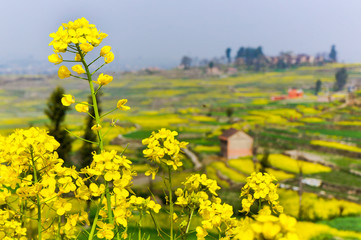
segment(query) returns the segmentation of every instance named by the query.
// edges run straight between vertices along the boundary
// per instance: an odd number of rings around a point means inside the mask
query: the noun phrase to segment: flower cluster
[[[242,203],[242,211],[248,213],[251,207],[256,200],[260,203],[265,203],[269,204],[276,213],[280,213],[283,212],[283,208],[279,204],[278,199],[279,197],[277,193],[277,185],[272,182],[277,181],[275,177],[267,173],[262,173],[252,173],[247,179],[247,183],[242,189],[241,193]]]
[[[27,229],[23,227],[22,226],[21,219],[15,219],[15,212],[10,210],[4,210],[0,209],[0,239],[6,239],[10,240],[12,239],[27,240],[26,235]]]
[[[67,23],[63,23],[58,29],[56,33],[51,33],[49,36],[54,39],[49,43],[49,46],[53,46],[54,52],[58,53],[61,52],[65,52],[70,44],[80,44],[81,48],[84,52],[88,52],[92,50],[94,46],[98,46],[102,41],[102,40],[108,36],[107,34],[99,32],[95,25],[90,23],[83,17],[83,18],[75,20],[74,22],[70,21],[66,24]],[[55,55],[53,58],[56,59]]]
[[[215,180],[210,179],[209,180],[205,174],[199,175],[201,174],[194,174],[189,176],[186,181],[182,183],[184,185],[184,189],[178,188],[175,193],[177,197],[177,201],[174,203],[183,207],[187,207],[193,209],[199,208],[201,204],[208,200],[210,195],[212,199],[216,199],[217,195],[216,191],[220,189]]]
[[[185,148],[188,143],[186,142],[180,142],[174,137],[178,135],[177,131],[173,131],[163,128],[157,132],[152,132],[150,137],[142,140],[142,145],[147,145],[147,149],[143,150],[143,153],[145,157],[157,163],[161,163],[162,162],[176,170],[184,164],[180,161],[182,156],[180,154],[181,148]]]
[[[131,195],[129,202],[132,204],[133,208],[139,211],[150,213],[150,211],[152,211],[156,213],[158,213],[161,208],[161,205],[156,203],[148,197],[147,199],[141,197],[137,197],[133,195],[132,197]]]

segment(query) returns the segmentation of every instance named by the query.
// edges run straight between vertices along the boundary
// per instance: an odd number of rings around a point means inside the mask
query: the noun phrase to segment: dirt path
[[[202,168],[203,165],[202,164],[199,160],[197,156],[191,151],[187,148],[182,148],[183,151],[187,157],[189,157],[194,165],[194,170],[198,170]]]

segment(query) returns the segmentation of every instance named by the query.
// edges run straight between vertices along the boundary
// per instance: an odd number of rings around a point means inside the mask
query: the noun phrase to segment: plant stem
[[[173,208],[172,189],[171,172],[171,168],[172,167],[168,166],[168,187],[169,197],[170,215],[170,225],[171,223],[170,230],[170,240],[173,240],[173,224],[174,226],[173,217],[174,210]]]
[[[89,70],[89,67],[85,61],[84,56],[78,44],[77,43],[76,47],[80,56],[81,56],[81,61],[86,71],[87,76],[91,93],[95,118],[96,124],[100,126],[100,119],[98,107],[97,105],[96,94],[92,80],[92,75]],[[111,206],[111,198],[109,190],[109,187],[108,181],[105,186],[106,186],[106,190],[107,206],[109,223],[114,225],[114,223]],[[104,149],[103,141],[101,131],[99,128],[97,131],[98,139],[98,143],[100,151],[101,153]],[[120,239],[119,232],[117,235],[117,239]],[[101,67],[96,70],[96,71],[101,68]]]
[[[61,216],[58,216],[58,224],[57,235],[57,239],[61,240],[60,230],[61,224]]]
[[[184,238],[185,239],[187,239],[187,236],[189,229],[192,218],[193,216],[194,210],[192,207],[190,214],[188,218],[188,220],[185,233]]]
[[[42,229],[41,220],[42,222],[41,213],[41,207],[39,195],[37,195],[37,207],[38,211],[37,215],[38,215],[37,227],[38,231],[38,239],[41,240],[42,238]],[[30,149],[32,165],[33,167],[33,169],[34,181],[36,185],[38,183],[37,170],[35,164],[33,149]]]
[[[95,232],[95,227],[96,227],[99,215],[99,213],[101,206],[104,196],[104,195],[103,193],[100,199],[99,205],[97,207],[96,214],[92,225],[91,232],[90,232],[88,240],[92,240]]]
[[[138,224],[138,240],[141,240],[141,228],[142,224],[141,226],[142,215],[142,211],[138,212],[140,213],[140,218]]]

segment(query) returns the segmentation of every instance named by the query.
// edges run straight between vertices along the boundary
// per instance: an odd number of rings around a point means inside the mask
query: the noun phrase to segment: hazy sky
[[[104,43],[113,47],[118,64],[136,66],[172,66],[178,64],[183,55],[202,58],[221,57],[227,47],[231,47],[233,57],[240,46],[263,46],[265,55],[276,55],[281,51],[293,51],[297,53],[315,54],[321,52],[329,52],[331,45],[335,43],[340,62],[361,62],[361,0],[247,0],[106,0],[102,1],[84,0],[67,0],[63,1],[41,0],[1,0],[0,24],[1,28],[0,64],[11,60],[32,58],[36,60],[46,59],[51,52],[49,33],[56,31],[60,24],[83,16],[109,36]]]

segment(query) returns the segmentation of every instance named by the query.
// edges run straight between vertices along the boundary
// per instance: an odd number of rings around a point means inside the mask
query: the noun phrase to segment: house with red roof
[[[227,159],[235,159],[240,157],[251,156],[252,156],[253,138],[248,135],[244,132],[238,130],[234,128],[229,128],[231,129],[226,130],[219,136],[221,151],[221,155]]]

